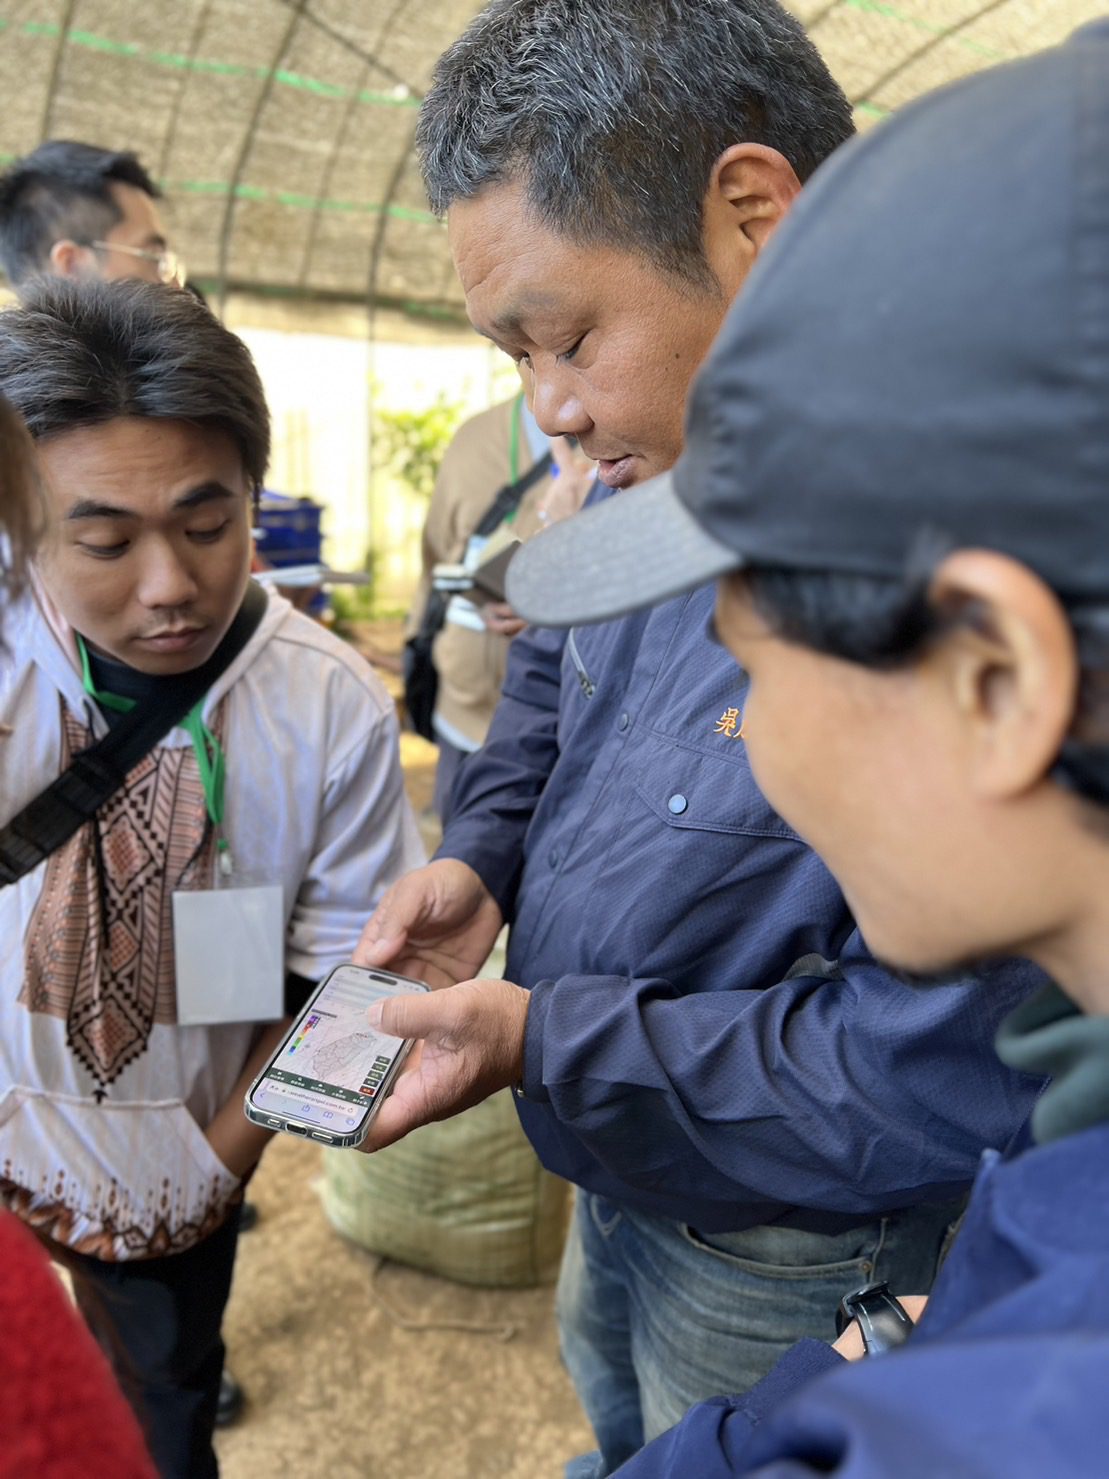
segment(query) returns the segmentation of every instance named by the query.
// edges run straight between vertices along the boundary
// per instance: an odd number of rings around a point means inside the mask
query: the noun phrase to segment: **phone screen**
[[[288,1116],[340,1136],[356,1132],[372,1111],[392,1066],[405,1048],[404,1041],[375,1031],[365,1019],[368,1005],[381,998],[426,989],[419,985],[354,966],[344,966],[333,972],[302,1015],[252,1093],[251,1105],[264,1114]]]

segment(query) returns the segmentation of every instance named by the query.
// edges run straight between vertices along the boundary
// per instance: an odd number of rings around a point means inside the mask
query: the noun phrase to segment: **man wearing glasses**
[[[133,152],[107,150],[75,141],[52,139],[16,163],[0,179],[0,263],[17,294],[41,275],[112,280],[126,278],[183,285],[186,275],[180,258],[170,249],[157,204],[162,195]]]

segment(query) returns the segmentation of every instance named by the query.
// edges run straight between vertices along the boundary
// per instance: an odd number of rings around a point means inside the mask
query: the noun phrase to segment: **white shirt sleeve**
[[[421,865],[427,859],[404,788],[395,712],[391,704],[384,712],[376,708],[369,728],[355,738],[327,777],[312,859],[300,885],[289,923],[286,944],[286,970],[316,980],[350,957],[364,927],[385,889],[406,872]]]

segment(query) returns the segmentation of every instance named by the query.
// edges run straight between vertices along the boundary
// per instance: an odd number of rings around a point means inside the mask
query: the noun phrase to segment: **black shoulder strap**
[[[501,488],[472,533],[480,537],[489,537],[521,502],[523,498],[550,470],[553,464],[553,455],[549,451],[520,478]],[[450,596],[433,588],[430,592],[424,608],[416,638],[412,639],[428,645],[444,625]]]
[[[516,481],[506,485],[498,492],[494,500],[473,531],[476,536],[489,537],[519,504],[530,489],[552,470],[553,454],[549,451]]]
[[[66,842],[121,788],[131,770],[203,697],[244,648],[257,629],[267,605],[266,593],[252,581],[234,620],[213,654],[200,667],[181,675],[161,680],[152,697],[136,705],[102,738],[73,757],[68,768],[26,806],[0,831],[0,886],[9,885],[31,871]]]

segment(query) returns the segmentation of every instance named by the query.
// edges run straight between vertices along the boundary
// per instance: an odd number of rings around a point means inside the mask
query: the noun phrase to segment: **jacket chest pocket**
[[[627,754],[624,764],[630,768],[633,790],[658,821],[674,832],[701,832],[765,837],[800,843],[800,839],[768,803],[755,783],[741,741],[726,758],[712,755],[651,735]]]

